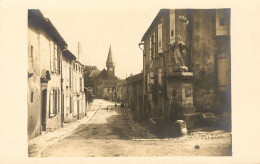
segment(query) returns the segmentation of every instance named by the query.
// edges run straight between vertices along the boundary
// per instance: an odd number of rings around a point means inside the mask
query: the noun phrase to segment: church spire
[[[115,63],[112,55],[111,45],[110,44],[109,52],[107,57],[106,66],[109,67],[115,67]]]

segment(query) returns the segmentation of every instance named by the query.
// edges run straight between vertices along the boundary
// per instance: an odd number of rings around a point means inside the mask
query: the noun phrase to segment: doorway
[[[41,121],[42,131],[46,131],[46,113],[47,99],[47,89],[44,89],[42,92],[42,108],[41,117]]]

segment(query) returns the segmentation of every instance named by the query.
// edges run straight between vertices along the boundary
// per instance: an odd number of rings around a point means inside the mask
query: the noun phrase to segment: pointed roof
[[[112,55],[111,44],[109,50],[109,51],[106,63],[107,67],[108,65],[109,64],[113,64],[111,65],[115,66],[115,63]]]

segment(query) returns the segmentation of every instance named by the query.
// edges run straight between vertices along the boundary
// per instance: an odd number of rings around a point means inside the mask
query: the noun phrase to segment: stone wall
[[[216,42],[214,38],[215,32],[215,10],[193,10],[192,19],[192,51],[191,55],[192,59],[192,70],[194,74],[195,79],[194,80],[194,103],[198,111],[206,111],[208,112],[216,110],[216,81],[217,83],[216,76],[215,64],[216,46]]]

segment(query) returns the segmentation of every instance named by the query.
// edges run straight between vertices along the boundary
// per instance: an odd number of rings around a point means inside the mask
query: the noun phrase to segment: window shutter
[[[153,36],[153,58],[157,57],[156,56],[156,47],[157,49],[156,42],[156,33],[154,31]]]
[[[51,72],[54,72],[53,64],[55,63],[53,61],[54,57],[54,51],[53,42],[50,42],[50,68]]]
[[[50,90],[49,103],[49,116],[50,118],[53,114],[53,90]]]
[[[150,80],[151,84],[154,84],[154,72],[150,72],[150,76],[151,82]]]
[[[71,89],[71,77],[72,79],[71,71],[71,67],[69,67],[69,86]]]
[[[58,51],[56,43],[55,46],[53,47],[55,47],[54,51],[55,63],[55,72],[58,73]]]
[[[170,44],[173,44],[175,41],[175,10],[170,10]]]
[[[152,37],[150,37],[149,46],[149,55],[151,61],[152,58]]]
[[[158,83],[161,88],[162,85],[162,69],[158,69]]]
[[[162,25],[161,22],[158,26],[158,53],[162,53]]]

